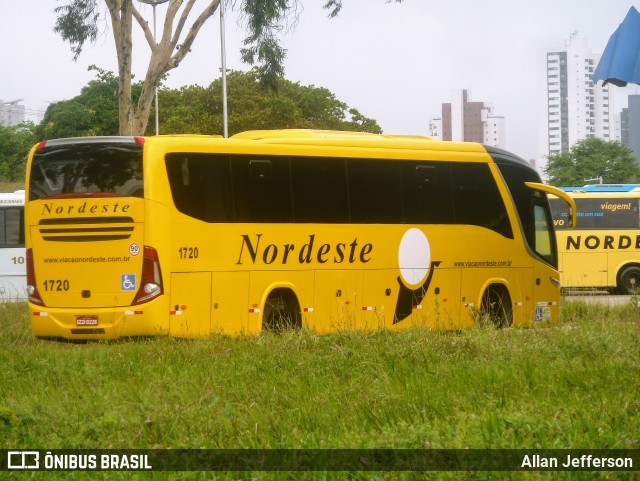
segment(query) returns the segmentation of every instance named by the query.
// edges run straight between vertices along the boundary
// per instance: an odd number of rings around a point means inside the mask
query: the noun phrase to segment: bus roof
[[[0,193],[0,205],[4,206],[9,205],[24,205],[25,197],[25,190],[19,190],[9,193]]]
[[[284,129],[280,130],[256,130],[241,132],[234,135],[230,138],[237,139],[264,140],[267,139],[348,139],[352,140],[357,139],[377,139],[381,138],[390,139],[409,140],[413,139],[424,140],[434,140],[430,137],[417,135],[400,135],[378,134],[366,132],[346,131],[338,131],[314,129]]]
[[[473,142],[463,142],[441,141],[428,136],[416,135],[396,135],[349,131],[337,131],[314,129],[279,129],[275,130],[254,130],[237,133],[228,139],[217,136],[209,136],[185,134],[142,137],[96,137],[66,138],[43,141],[36,147],[36,151],[41,151],[47,148],[59,148],[70,144],[115,143],[157,143],[174,142],[178,139],[185,144],[199,144],[203,142],[219,142],[234,146],[231,150],[236,151],[242,143],[252,143],[275,146],[299,147],[304,148],[374,149],[388,152],[412,151],[416,154],[430,151],[467,153],[473,156],[487,154],[495,161],[511,163],[535,170],[528,162],[513,154],[498,148]]]
[[[589,192],[593,193],[598,192],[640,192],[640,184],[591,184],[580,187],[559,187],[559,189],[568,192]]]
[[[229,140],[250,141],[256,141],[264,144],[313,147],[367,148],[393,150],[422,151],[434,150],[439,151],[453,151],[483,154],[490,151],[480,143],[441,141],[428,136],[416,135],[381,134],[350,131],[338,131],[311,129],[281,129],[279,130],[257,130],[242,132],[231,136]]]

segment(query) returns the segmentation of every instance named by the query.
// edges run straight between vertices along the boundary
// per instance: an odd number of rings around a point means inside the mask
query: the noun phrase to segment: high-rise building
[[[640,162],[640,95],[628,95],[628,107],[622,109],[621,116],[621,142],[632,150],[635,158]]]
[[[17,125],[25,121],[25,106],[19,103],[23,100],[21,99],[8,102],[3,102],[0,98],[0,125],[9,126]]]
[[[505,147],[505,126],[504,117],[494,115],[492,104],[470,101],[470,96],[467,90],[457,90],[453,92],[451,103],[442,103],[442,116],[431,120],[429,124],[430,134],[438,139],[448,141],[462,141],[477,142],[503,148]]]
[[[579,38],[578,32],[574,32],[562,48],[545,52],[545,81],[544,88],[546,100],[542,117],[543,131],[540,152],[545,159],[541,163],[546,167],[546,156],[569,151],[575,142],[590,137],[597,137],[606,140],[615,140],[614,113],[609,94],[609,86],[594,85],[591,79],[600,56],[592,53],[585,40]]]

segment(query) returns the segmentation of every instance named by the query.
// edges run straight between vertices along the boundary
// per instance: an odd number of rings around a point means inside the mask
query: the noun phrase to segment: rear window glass
[[[142,147],[136,143],[112,142],[72,142],[52,145],[51,147],[46,146],[35,153],[31,166],[29,200],[54,197],[71,197],[92,194],[143,197],[142,158]]]

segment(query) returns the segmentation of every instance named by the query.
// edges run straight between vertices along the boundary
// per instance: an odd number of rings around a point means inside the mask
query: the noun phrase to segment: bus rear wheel
[[[510,296],[506,287],[502,285],[497,284],[489,286],[483,294],[480,310],[480,324],[483,326],[493,325],[496,329],[506,328],[512,326],[513,317],[513,313]]]
[[[262,331],[279,332],[286,330],[300,329],[302,324],[302,319],[301,312],[297,298],[291,290],[285,289],[275,289],[269,296],[265,304],[264,312],[262,322]]]
[[[628,266],[623,269],[618,276],[617,288],[620,293],[628,295],[638,294],[640,291],[640,266]]]

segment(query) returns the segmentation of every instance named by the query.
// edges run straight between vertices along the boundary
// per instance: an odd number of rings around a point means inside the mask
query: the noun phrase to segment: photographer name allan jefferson
[[[580,468],[585,469],[594,468],[598,469],[617,468],[621,468],[634,469],[634,459],[630,457],[602,457],[589,454],[584,454],[580,456],[576,456],[569,454],[564,458],[548,457],[535,454],[533,455],[525,455],[521,464],[521,468]]]

